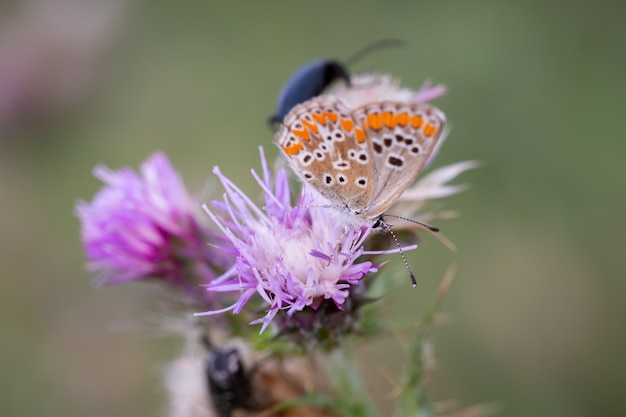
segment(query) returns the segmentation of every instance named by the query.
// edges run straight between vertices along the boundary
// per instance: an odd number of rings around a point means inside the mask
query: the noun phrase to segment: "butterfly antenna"
[[[400,216],[390,214],[386,214],[383,216],[388,217],[392,217],[407,221],[413,223],[417,224],[424,227],[425,228],[430,231],[435,233],[440,231],[440,229],[436,227],[428,225],[424,223],[411,219]]]
[[[387,231],[391,234],[395,243],[399,250],[399,252],[406,268],[410,276],[411,281],[414,288],[417,286],[417,282],[415,276],[410,267],[397,237],[390,226],[381,219],[378,220],[380,226],[381,226]]]
[[[383,49],[394,47],[400,47],[405,46],[407,42],[403,40],[399,39],[383,39],[365,46],[358,50],[344,62],[344,66],[348,67],[362,59],[368,55],[378,50]]]

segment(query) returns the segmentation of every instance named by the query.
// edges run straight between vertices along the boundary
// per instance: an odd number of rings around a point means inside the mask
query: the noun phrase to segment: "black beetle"
[[[336,60],[318,59],[309,62],[300,67],[287,81],[279,93],[276,105],[276,112],[268,121],[271,127],[282,121],[292,108],[301,103],[321,94],[329,85],[338,80],[343,80],[350,88],[350,77],[347,67],[361,58],[377,49],[393,46],[400,46],[405,42],[397,39],[383,39],[367,46],[359,50],[343,64]]]
[[[290,77],[281,90],[278,96],[276,107],[276,114],[269,119],[270,124],[281,122],[290,110],[298,104],[316,96],[322,93],[324,89],[336,80],[341,79],[349,86],[350,82],[349,74],[343,65],[337,61],[331,60],[317,59],[303,65]]]
[[[250,375],[244,368],[243,361],[239,352],[236,348],[222,348],[212,353],[209,357],[206,363],[206,373],[209,390],[218,417],[230,417],[234,409],[253,409],[251,402],[251,382]]]

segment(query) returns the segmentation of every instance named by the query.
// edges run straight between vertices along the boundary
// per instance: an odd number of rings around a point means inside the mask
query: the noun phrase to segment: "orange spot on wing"
[[[437,129],[435,125],[429,123],[424,127],[423,132],[424,130],[424,135],[428,137],[432,136],[436,131]]]
[[[283,150],[286,154],[291,156],[296,155],[302,150],[304,146],[301,142],[297,142],[290,146],[285,146],[284,145]]]
[[[379,130],[382,126],[382,118],[380,114],[368,114],[367,120],[370,127],[375,130]]]
[[[383,123],[389,128],[394,130],[396,123],[393,113],[392,113],[388,111],[384,111],[382,115],[382,119]]]
[[[325,112],[324,115],[325,117],[333,123],[337,122],[338,116],[336,113],[332,112]]]
[[[420,116],[413,116],[411,122],[412,127],[418,129],[416,128],[420,128],[423,123],[423,118]]]
[[[344,131],[349,132],[354,128],[354,123],[352,120],[348,119],[342,119],[341,122],[341,126]]]
[[[360,143],[364,142],[365,140],[365,135],[364,131],[358,128],[355,129],[355,134],[357,142]]]
[[[300,120],[300,121],[304,127],[315,133],[318,133],[319,131],[318,127],[313,123],[310,122],[305,119]]]
[[[326,122],[325,118],[326,120],[325,114],[321,114],[314,113],[310,116],[312,116],[314,120],[320,124],[324,125]]]
[[[302,130],[292,130],[292,133],[304,140],[307,141],[311,140],[310,139],[310,135],[308,130],[304,129]]]
[[[403,127],[407,125],[409,122],[409,117],[408,113],[404,112],[399,114],[396,116],[396,123]]]

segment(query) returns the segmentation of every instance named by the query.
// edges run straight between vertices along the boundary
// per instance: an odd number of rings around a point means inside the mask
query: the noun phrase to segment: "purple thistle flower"
[[[278,312],[285,311],[288,317],[307,308],[315,310],[326,300],[331,300],[340,311],[352,286],[358,283],[364,275],[377,271],[378,266],[368,262],[354,263],[363,252],[362,244],[371,231],[371,226],[352,230],[347,230],[337,222],[332,210],[320,206],[306,186],[297,205],[292,206],[286,170],[280,169],[273,180],[261,148],[263,179],[252,171],[254,177],[265,193],[265,206],[261,209],[215,167],[214,171],[226,190],[223,201],[212,202],[220,213],[215,213],[204,204],[204,209],[229,240],[236,259],[235,265],[223,275],[212,282],[208,287],[208,291],[221,292],[241,291],[240,299],[234,304],[222,310],[199,313],[195,315],[210,315],[232,310],[234,314],[238,313],[256,292],[269,306],[266,315],[251,324],[262,323],[262,333]]]
[[[155,153],[143,163],[139,174],[127,167],[114,171],[104,166],[97,166],[94,170],[94,175],[105,183],[104,187],[98,192],[90,203],[78,202],[75,212],[82,222],[82,237],[89,260],[87,269],[100,272],[96,279],[97,283],[114,284],[151,278],[160,279],[182,289],[195,298],[204,291],[198,291],[198,283],[207,283],[217,275],[216,270],[222,271],[231,265],[219,265],[214,254],[215,249],[208,246],[206,242],[213,242],[218,239],[209,229],[201,225],[193,209],[194,203],[165,154]]]

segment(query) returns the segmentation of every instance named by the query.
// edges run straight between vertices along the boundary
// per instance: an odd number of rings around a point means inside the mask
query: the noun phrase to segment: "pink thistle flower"
[[[312,193],[305,187],[298,204],[292,206],[286,170],[280,169],[273,180],[261,148],[263,179],[252,171],[254,177],[264,192],[265,206],[261,209],[216,167],[214,171],[226,190],[223,201],[212,202],[217,211],[204,205],[205,211],[229,240],[236,258],[235,265],[223,275],[212,282],[207,289],[216,292],[240,291],[241,295],[236,303],[222,310],[199,313],[195,315],[210,315],[232,310],[234,314],[238,314],[254,294],[258,294],[269,307],[265,316],[251,323],[262,323],[261,333],[265,330],[277,313],[284,310],[289,317],[305,309],[317,310],[325,300],[331,301],[341,311],[351,287],[358,283],[364,275],[377,271],[378,266],[368,262],[354,263],[363,252],[362,244],[371,231],[371,227],[347,230],[336,222],[332,210],[321,206],[315,201]]]
[[[198,221],[193,202],[179,177],[164,154],[155,153],[143,163],[139,174],[127,167],[114,171],[104,166],[97,166],[94,170],[94,175],[105,183],[104,187],[98,192],[90,203],[80,201],[75,208],[82,225],[82,237],[89,261],[87,269],[99,272],[96,282],[106,284],[117,284],[134,280],[159,279],[182,289],[191,295],[196,296],[203,291],[198,291],[198,283],[207,283],[217,275],[216,271],[222,271],[228,267],[214,255],[215,250],[206,244],[218,240],[217,236]]]

